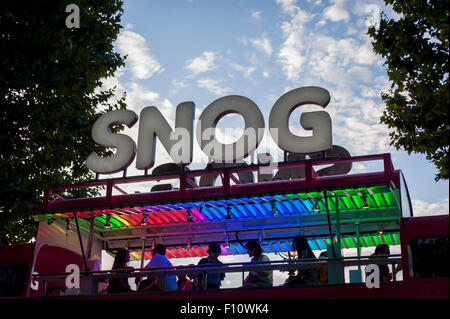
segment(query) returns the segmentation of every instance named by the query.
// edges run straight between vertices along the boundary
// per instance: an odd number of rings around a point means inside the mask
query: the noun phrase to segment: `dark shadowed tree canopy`
[[[414,152],[426,154],[427,159],[433,162],[438,171],[435,180],[449,179],[449,35],[449,12],[450,0],[442,0],[431,1],[423,0],[385,0],[386,5],[392,5],[394,11],[401,16],[397,19],[390,19],[383,15],[378,28],[373,27],[369,29],[370,36],[374,39],[373,46],[375,52],[385,58],[389,79],[393,82],[390,91],[382,93],[382,98],[386,104],[386,108],[380,120],[393,130],[390,134],[391,142],[397,149],[403,148],[409,153]]]
[[[93,177],[83,163],[92,150],[107,156],[110,151],[96,148],[90,136],[91,126],[99,116],[99,105],[105,111],[125,107],[124,97],[114,98],[114,90],[101,90],[102,79],[113,75],[118,68],[124,65],[123,58],[112,49],[121,27],[122,0],[91,0],[65,1],[58,0],[28,1],[1,0],[0,5],[0,105],[1,109],[0,144],[0,240],[12,243],[30,241],[36,234],[36,226],[31,217],[46,187],[87,180]],[[66,12],[66,7],[72,3],[78,4],[80,15],[79,28],[67,28],[65,19],[73,12]],[[70,197],[75,194],[63,194]]]

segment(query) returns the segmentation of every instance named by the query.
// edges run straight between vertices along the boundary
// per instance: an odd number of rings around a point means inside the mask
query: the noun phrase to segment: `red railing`
[[[135,176],[95,180],[83,183],[50,187],[45,191],[42,204],[38,206],[37,212],[50,211],[79,210],[92,208],[109,207],[119,207],[125,205],[133,205],[147,203],[177,201],[235,196],[276,192],[284,192],[303,189],[324,189],[344,186],[393,182],[395,187],[399,188],[399,172],[394,170],[390,153],[360,156],[336,159],[311,160],[291,162],[272,163],[270,167],[277,169],[305,168],[305,174],[304,178],[240,184],[233,174],[258,171],[262,167],[270,165],[251,165],[239,167],[233,167],[204,170],[188,171],[172,174]],[[367,173],[330,176],[317,176],[313,166],[374,161],[383,160],[383,171]],[[179,189],[142,193],[127,194],[117,185],[154,181],[179,180]],[[63,199],[55,192],[74,189],[80,189],[101,186],[106,187],[106,195],[102,197],[74,199]],[[222,180],[222,186],[194,186],[189,179],[197,177],[221,175]],[[122,195],[112,195],[113,188],[118,190]],[[53,201],[49,200],[51,194],[59,199]],[[235,181],[235,186],[230,182]]]

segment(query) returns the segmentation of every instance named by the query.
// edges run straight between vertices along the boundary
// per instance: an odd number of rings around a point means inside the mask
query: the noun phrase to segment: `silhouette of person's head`
[[[122,268],[126,266],[129,261],[129,252],[127,248],[120,248],[117,252],[115,256],[114,265],[113,263],[113,268]]]
[[[153,248],[151,252],[152,252],[152,256],[155,256],[157,254],[161,254],[159,255],[165,256],[166,254],[166,247],[162,244],[156,244],[154,248]]]
[[[250,257],[259,257],[262,253],[262,249],[258,241],[254,240],[249,240],[245,246],[245,247],[247,250]]]
[[[292,244],[294,249],[297,250],[298,257],[299,259],[306,258],[315,258],[315,256],[308,242],[306,237],[302,235],[298,235],[293,238],[293,242]]]
[[[219,243],[215,242],[210,242],[212,243],[209,243],[207,252],[209,256],[214,257],[212,258],[217,258],[221,253],[221,248]]]
[[[377,245],[375,249],[374,255],[386,256],[390,254],[390,249],[388,245],[383,243],[381,243]]]

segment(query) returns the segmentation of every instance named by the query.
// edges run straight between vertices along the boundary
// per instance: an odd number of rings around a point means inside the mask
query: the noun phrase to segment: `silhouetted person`
[[[387,258],[390,254],[390,250],[389,245],[382,243],[381,243],[376,246],[375,251],[370,257],[371,258]],[[380,278],[380,282],[387,282],[391,281],[393,277],[393,273],[390,273],[389,267],[386,263],[382,265],[378,265],[380,273],[379,272]],[[397,265],[396,271],[400,271],[401,269],[401,265]],[[366,276],[370,275],[370,273],[366,272]]]
[[[223,263],[217,258],[221,253],[221,248],[219,243],[215,242],[210,243],[207,251],[208,255],[206,258],[202,258],[197,265],[209,264],[213,264],[220,265]],[[208,273],[207,278],[206,289],[220,289],[221,283],[225,277],[225,273]],[[200,290],[203,286],[203,277],[201,274],[198,278],[198,283]]]
[[[273,271],[251,271],[245,279],[244,284],[245,287],[272,287],[273,283]],[[252,257],[251,263],[271,261],[266,255],[262,254],[262,249],[258,241],[254,240],[250,240],[245,246],[247,250],[250,257]]]
[[[121,293],[134,292],[130,287],[128,281],[128,277],[124,278],[110,278],[107,290],[108,293]],[[111,270],[121,270],[125,272],[128,272],[134,268],[128,267],[127,264],[129,261],[129,252],[127,248],[122,248],[117,251],[113,265]]]
[[[319,277],[319,273],[318,269],[298,269],[296,275],[289,277],[286,281],[284,285],[287,286],[293,285],[316,284],[320,284]],[[308,260],[313,261],[317,260],[305,236],[299,235],[294,237],[292,243],[293,249],[297,250],[298,260]]]
[[[139,286],[139,291],[158,290],[164,290],[164,285],[166,291],[177,291],[177,279],[175,275],[167,275],[165,282],[160,280],[156,277],[150,277],[142,282]],[[161,244],[157,244],[152,250],[152,258],[145,268],[171,268],[174,266],[172,264],[166,256],[166,250],[165,246]]]

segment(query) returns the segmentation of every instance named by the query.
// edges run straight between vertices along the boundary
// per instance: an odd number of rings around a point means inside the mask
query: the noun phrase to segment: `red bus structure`
[[[267,165],[235,165],[191,171],[168,164],[164,173],[159,173],[156,168],[151,175],[116,178],[98,179],[86,183],[48,188],[34,218],[40,222],[36,242],[32,244],[0,247],[0,266],[5,278],[1,284],[1,297],[30,298],[47,296],[55,288],[72,298],[160,298],[256,298],[260,299],[339,298],[449,298],[448,257],[448,215],[423,217],[414,217],[406,183],[401,171],[393,168],[390,154],[373,155],[277,163],[271,174]],[[111,278],[160,276],[188,274],[195,275],[222,272],[243,274],[252,270],[277,270],[286,271],[325,267],[328,271],[328,284],[245,289],[237,288],[215,290],[167,291],[121,294],[107,294],[102,292],[101,283]],[[168,269],[142,269],[145,261],[151,259],[150,249],[156,242],[167,246],[167,258],[205,257],[209,241],[222,243],[222,255],[242,255],[247,253],[243,243],[251,239],[258,239],[265,253],[275,253],[283,256],[283,260],[263,263],[229,263],[222,266],[178,266]],[[128,273],[100,269],[102,251],[113,254],[121,247],[128,247],[132,260],[141,260],[141,268]],[[376,288],[368,288],[365,282],[364,267],[369,264],[389,264],[394,278]],[[327,259],[297,260],[291,243],[292,238],[301,233],[306,236],[313,251],[327,251]],[[401,246],[401,253],[380,259],[360,255],[362,247],[374,247],[381,243]],[[334,168],[345,166],[350,169],[353,163],[378,164],[373,171],[355,174],[330,175]],[[105,193],[98,197],[65,199],[65,191],[103,186]],[[80,289],[65,289],[65,281],[69,275],[66,265],[77,265],[81,271]],[[123,184],[148,184],[148,192],[126,193]],[[357,255],[343,258],[342,249],[356,248]],[[347,267],[358,268],[350,271],[350,279],[344,280]],[[397,278],[397,265],[401,265],[402,279]],[[160,183],[152,186],[151,181]]]

